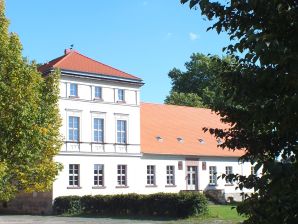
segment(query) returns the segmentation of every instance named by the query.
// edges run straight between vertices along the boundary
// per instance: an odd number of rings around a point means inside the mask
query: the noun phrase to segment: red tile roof
[[[205,132],[201,129],[205,127],[210,128],[228,128],[229,126],[220,122],[220,117],[209,109],[198,108],[179,106],[145,103],[141,103],[141,149],[143,153],[152,154],[184,155],[205,156],[232,157],[239,157],[245,154],[243,150],[234,151],[226,149],[224,150],[218,147],[217,139],[208,132]],[[157,136],[161,137],[163,141],[157,141]],[[199,143],[199,139],[203,139],[203,143]],[[181,138],[181,143],[176,139]]]
[[[53,60],[39,67],[39,71],[43,73],[46,72],[51,69],[56,68],[60,68],[61,70],[65,70],[81,72],[90,73],[101,75],[117,77],[137,80],[141,81],[141,79],[137,77],[124,72],[102,63],[94,60],[81,54],[76,51],[71,50],[67,50],[65,55],[64,55]]]

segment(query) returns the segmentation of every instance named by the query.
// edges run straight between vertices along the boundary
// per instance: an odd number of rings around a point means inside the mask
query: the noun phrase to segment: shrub
[[[144,216],[164,216],[180,218],[201,214],[207,211],[207,201],[204,195],[198,193],[185,192],[181,193],[159,193],[147,195],[135,194],[102,195],[98,195],[94,196],[88,195],[82,197],[76,196],[65,196],[56,198],[54,202],[53,209],[56,214],[75,214],[82,213],[80,214],[105,215],[112,215],[121,216],[125,215]]]

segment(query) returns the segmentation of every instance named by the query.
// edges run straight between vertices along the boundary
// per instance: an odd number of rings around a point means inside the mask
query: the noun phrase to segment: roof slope
[[[238,157],[244,154],[243,150],[234,151],[226,149],[224,150],[218,147],[217,139],[208,132],[205,133],[202,129],[203,127],[212,128],[225,128],[229,127],[220,121],[220,117],[210,110],[208,109],[179,106],[145,103],[141,103],[141,149],[143,153],[154,154],[186,155],[230,157]],[[180,137],[184,140],[180,142],[176,139]],[[198,139],[202,139],[205,143],[200,143]],[[157,140],[157,136],[161,137],[162,141]]]
[[[68,50],[64,55],[53,60],[39,67],[39,71],[43,73],[48,71],[49,70],[54,68],[58,68],[62,70],[77,71],[77,72],[92,73],[94,74],[110,76],[124,78],[137,80],[141,80],[141,79],[137,77],[124,72],[102,63],[94,60],[81,54],[76,51],[72,50]]]

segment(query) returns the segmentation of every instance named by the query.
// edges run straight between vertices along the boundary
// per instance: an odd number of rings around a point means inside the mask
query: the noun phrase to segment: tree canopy
[[[223,98],[222,95],[221,80],[219,75],[223,72],[231,71],[235,65],[234,61],[229,57],[225,57],[221,58],[217,56],[207,56],[203,54],[199,53],[195,53],[190,56],[190,61],[185,63],[186,71],[184,72],[176,68],[171,70],[168,75],[172,81],[172,89],[169,96],[168,95],[164,103],[170,104],[183,105],[188,106],[201,107],[205,107],[209,108],[213,105],[221,102]]]
[[[58,107],[59,80],[60,76],[58,71],[44,78],[37,70],[36,65],[23,59],[22,54],[22,46],[17,35],[13,33],[8,33],[8,27],[9,23],[5,16],[4,1],[0,0],[0,201],[7,201],[13,198],[19,192],[45,191],[51,189],[53,181],[59,170],[61,165],[53,161],[53,157],[59,152],[61,145],[61,140],[59,129],[61,124]]]
[[[239,182],[239,187],[254,188],[255,193],[247,196],[245,201],[237,207],[239,212],[248,216],[246,223],[298,223],[298,127],[298,97],[297,93],[298,87],[298,0],[276,0],[272,1],[262,0],[234,0],[221,3],[207,0],[181,0],[182,3],[189,3],[190,7],[200,9],[203,16],[214,22],[210,29],[214,29],[219,33],[225,31],[230,36],[231,44],[222,49],[240,64],[231,72],[222,73],[222,82],[226,104],[215,105],[211,108],[223,116],[223,121],[233,125],[229,130],[209,130],[218,137],[222,137],[225,141],[221,146],[235,150],[245,148],[247,153],[240,159],[257,163],[256,168],[261,170],[262,175],[258,177],[253,175],[246,177],[237,174],[233,178]]]

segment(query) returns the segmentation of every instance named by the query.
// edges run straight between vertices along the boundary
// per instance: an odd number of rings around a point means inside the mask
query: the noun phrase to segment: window
[[[68,131],[69,135],[68,138],[69,136],[69,141],[79,142],[79,117],[73,116],[69,116]]]
[[[95,88],[95,98],[100,99],[102,98],[102,88],[97,86]]]
[[[117,120],[117,143],[120,144],[126,144],[127,142],[127,121],[125,120]]]
[[[254,166],[251,166],[251,175],[256,175],[255,168]]]
[[[217,183],[216,170],[216,166],[210,166],[209,169],[209,184],[212,185],[216,185]]]
[[[225,173],[227,176],[234,173],[233,172],[232,166],[226,166],[226,173]],[[233,181],[228,179],[226,179],[226,184],[233,184]]]
[[[151,165],[148,165],[147,168],[147,185],[155,185],[155,166]]]
[[[174,173],[175,171],[174,166],[167,166],[166,169],[166,173],[167,185],[175,185],[175,173]]]
[[[78,85],[74,83],[71,83],[70,86],[70,96],[74,96],[77,97],[78,95]]]
[[[100,118],[94,118],[93,129],[94,138],[94,142],[98,142],[102,143],[104,140],[104,120]]]
[[[104,165],[102,164],[94,164],[94,186],[98,186],[100,187],[104,186]]]
[[[69,186],[72,187],[79,187],[79,164],[69,164]]]
[[[118,186],[127,186],[127,166],[125,165],[118,165],[117,168],[117,182]]]
[[[118,101],[125,101],[125,93],[123,89],[118,89]]]

